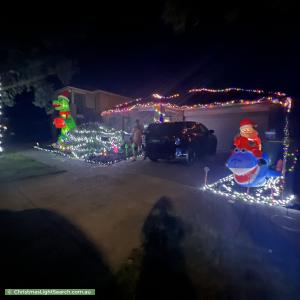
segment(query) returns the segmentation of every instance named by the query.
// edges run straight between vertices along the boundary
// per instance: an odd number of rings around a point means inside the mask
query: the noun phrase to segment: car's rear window
[[[193,123],[181,123],[177,122],[179,123],[172,123],[154,124],[150,124],[147,131],[151,135],[172,135],[180,133],[183,129],[189,127],[193,125]]]

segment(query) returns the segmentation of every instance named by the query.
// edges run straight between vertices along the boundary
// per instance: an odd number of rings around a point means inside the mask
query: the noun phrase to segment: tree
[[[10,57],[6,60],[6,64],[2,66],[1,72],[2,94],[1,100],[4,105],[11,106],[15,106],[15,97],[20,94],[32,91],[34,94],[33,104],[37,106],[45,109],[47,113],[52,113],[51,101],[54,95],[55,87],[58,83],[60,84],[67,85],[71,80],[73,76],[78,70],[75,62],[62,56],[52,55],[41,55],[35,50],[28,54],[17,52],[11,53]]]
[[[231,26],[240,27],[248,24],[250,29],[255,25],[259,31],[263,30],[264,36],[273,31],[275,26],[280,30],[284,24],[290,30],[294,30],[298,33],[298,27],[290,25],[299,25],[297,5],[297,1],[289,0],[269,0],[261,1],[257,3],[241,1],[209,1],[187,0],[183,1],[179,0],[165,0],[162,18],[166,24],[170,25],[176,33],[182,33],[195,30],[203,35],[208,31],[212,32],[211,27],[216,28],[214,33],[219,39],[220,35],[220,29],[231,29]],[[278,34],[277,30],[274,31]]]

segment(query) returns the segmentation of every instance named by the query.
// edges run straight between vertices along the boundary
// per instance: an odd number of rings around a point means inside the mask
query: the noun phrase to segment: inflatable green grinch
[[[52,102],[52,104],[55,110],[59,111],[59,115],[60,117],[55,118],[53,122],[54,126],[59,129],[61,129],[60,136],[59,134],[58,140],[58,144],[62,144],[66,138],[69,131],[75,128],[76,128],[76,124],[72,116],[71,115],[69,103],[70,101],[69,99],[70,95],[68,91],[65,91],[59,95],[57,99]]]

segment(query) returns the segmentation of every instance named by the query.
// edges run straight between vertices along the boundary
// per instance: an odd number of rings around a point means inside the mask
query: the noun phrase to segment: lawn
[[[49,166],[33,159],[27,157],[19,153],[8,153],[0,156],[0,182],[7,182],[29,178],[34,177],[49,175],[60,173],[65,171],[58,169],[55,167]]]

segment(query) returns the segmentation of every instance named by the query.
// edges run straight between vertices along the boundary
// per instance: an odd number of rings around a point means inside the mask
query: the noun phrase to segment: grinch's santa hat
[[[240,123],[240,129],[245,128],[252,128],[257,126],[257,124],[251,120],[247,118],[245,118],[241,120]]]
[[[66,90],[62,92],[58,95],[59,98],[63,98],[69,102],[70,100],[70,98],[71,94],[69,90]]]

